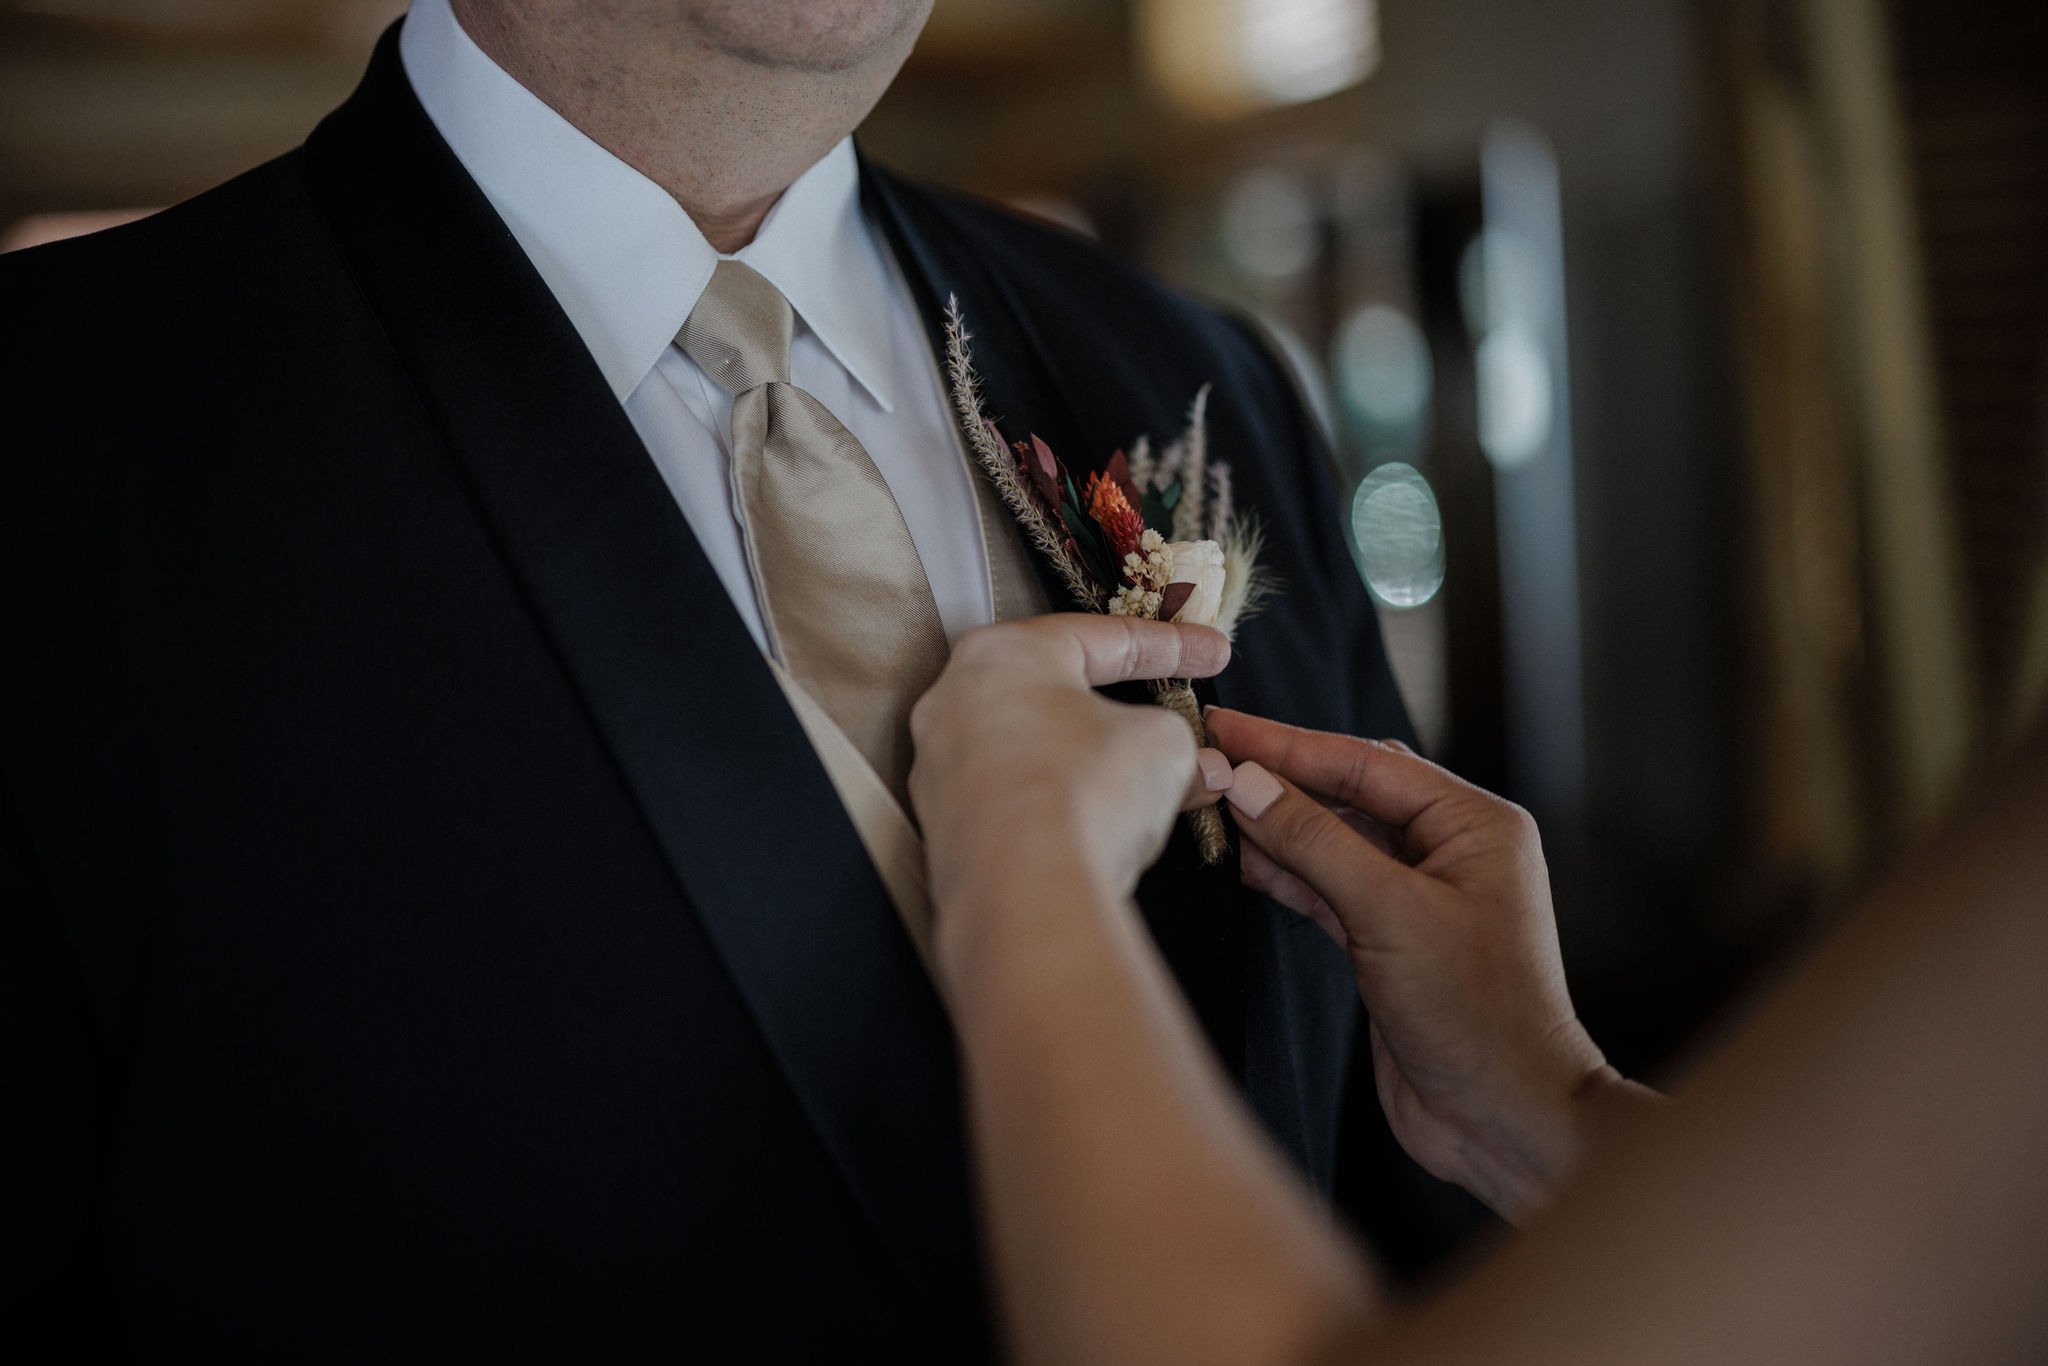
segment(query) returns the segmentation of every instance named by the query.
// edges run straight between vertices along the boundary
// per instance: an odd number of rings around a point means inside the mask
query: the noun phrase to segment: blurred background
[[[1432,755],[1525,803],[1545,823],[1575,996],[1618,1065],[1652,1075],[1678,1067],[1758,974],[1931,819],[2048,695],[2048,10],[2037,0],[939,0],[927,37],[862,134],[868,153],[900,169],[1067,224],[1183,288],[1253,316],[1288,360],[1329,436],[1342,503],[1412,714]],[[90,229],[178,200],[292,146],[353,86],[372,42],[405,0],[0,0],[0,231],[9,247]]]

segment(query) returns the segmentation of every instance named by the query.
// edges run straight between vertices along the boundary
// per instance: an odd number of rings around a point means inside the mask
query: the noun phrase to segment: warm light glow
[[[0,235],[0,253],[48,244],[122,225],[143,218],[156,211],[153,207],[121,210],[102,210],[32,215],[17,221]]]
[[[352,46],[366,44],[408,8],[408,0],[13,0],[16,7],[27,12],[159,33],[309,38]]]
[[[1223,243],[1233,262],[1250,275],[1264,280],[1284,281],[1302,274],[1313,264],[1320,247],[1319,211],[1312,189],[1300,174],[1280,167],[1256,167],[1239,175],[1227,191],[1220,224]]]
[[[1092,239],[1099,238],[1099,231],[1092,217],[1080,203],[1066,196],[1047,194],[1027,194],[1015,196],[1006,201],[1009,207],[1022,213],[1062,226],[1073,232]]]
[[[1142,0],[1137,10],[1139,46],[1151,78],[1171,100],[1192,112],[1211,117],[1226,117],[1326,96],[1364,79],[1378,62],[1377,0]]]

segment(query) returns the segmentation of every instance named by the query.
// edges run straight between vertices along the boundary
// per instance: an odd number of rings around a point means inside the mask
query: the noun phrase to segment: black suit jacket
[[[391,34],[355,95],[297,151],[138,225],[0,260],[5,630],[4,743],[17,1076],[40,1309],[103,1325],[154,1355],[262,1358],[414,1356],[978,1359],[991,1350],[950,1035],[939,1003],[817,760],[627,420],[549,292],[416,104]],[[1213,383],[1211,442],[1266,523],[1285,594],[1246,631],[1215,698],[1300,723],[1385,735],[1406,729],[1372,613],[1347,555],[1319,442],[1279,367],[1242,325],[1175,297],[1077,239],[901,182],[869,165],[862,192],[935,329],[946,297],[960,299],[1005,434],[1043,436],[1078,472],[1143,433],[1170,438],[1199,385]],[[1318,934],[1198,864],[1181,836],[1141,889],[1145,913],[1219,1052],[1272,1132],[1312,1179],[1328,1184],[1357,1006],[1344,961]]]

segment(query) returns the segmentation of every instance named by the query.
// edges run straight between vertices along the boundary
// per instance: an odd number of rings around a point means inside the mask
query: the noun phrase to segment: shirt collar
[[[622,403],[670,346],[721,258],[670,194],[585,135],[494,63],[461,28],[446,0],[415,0],[400,34],[401,55],[410,82],[429,116],[541,275]],[[886,264],[860,210],[856,161],[850,137],[837,144],[784,192],[749,245],[735,254],[781,290],[801,321],[885,411],[893,410],[893,353],[888,324],[891,283]]]

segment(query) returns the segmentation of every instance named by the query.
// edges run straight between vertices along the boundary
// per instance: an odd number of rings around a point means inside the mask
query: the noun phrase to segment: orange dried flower
[[[1113,551],[1116,564],[1121,566],[1125,557],[1138,549],[1144,530],[1143,518],[1132,506],[1120,487],[1100,473],[1091,473],[1085,490],[1087,511],[1102,529]]]

